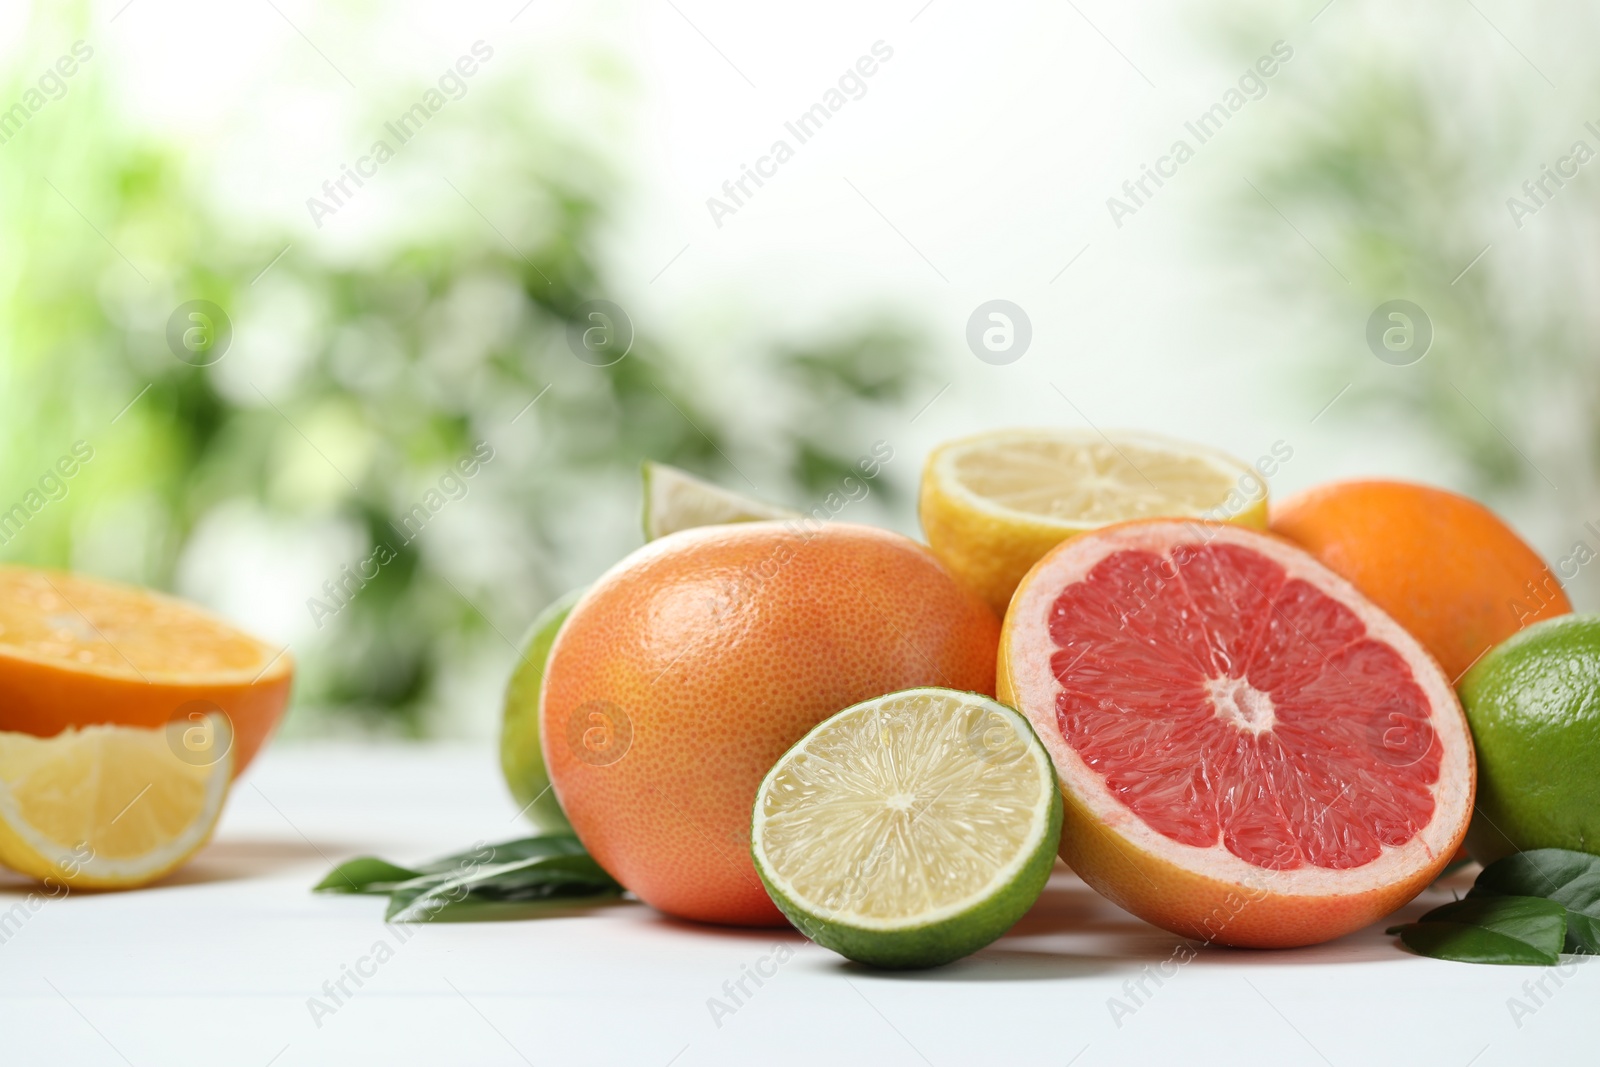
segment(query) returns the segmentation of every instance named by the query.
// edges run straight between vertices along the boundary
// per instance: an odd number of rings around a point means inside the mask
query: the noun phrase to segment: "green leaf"
[[[1568,921],[1566,951],[1579,954],[1600,954],[1600,920],[1591,915],[1569,909],[1567,916]]]
[[[418,868],[418,873],[429,874],[462,870],[546,856],[587,856],[586,851],[575,835],[568,833],[553,833],[528,837],[493,845],[480,843],[472,848],[431,861]]]
[[[326,892],[381,894],[390,892],[394,886],[417,877],[421,872],[395,865],[376,857],[363,856],[345,862],[335,867],[323,880],[313,887],[313,891]]]
[[[1560,962],[1560,953],[1566,938],[1567,918],[1566,908],[1555,901],[1531,896],[1471,897],[1435,908],[1416,922],[1393,928],[1405,946],[1418,954],[1438,959],[1487,964],[1552,966]]]
[[[315,891],[382,894],[391,897],[384,918],[393,922],[449,921],[520,918],[568,914],[578,909],[616,901],[624,890],[586,851],[573,833],[556,833],[523,838],[494,845],[481,844],[409,869],[375,857],[358,857],[336,867],[315,887]]]
[[[1570,850],[1547,848],[1513,854],[1491,864],[1482,871],[1468,895],[1468,899],[1513,896],[1538,896],[1560,903],[1569,911],[1565,949],[1570,952],[1600,954],[1600,856]]]
[[[398,891],[392,895],[384,917],[386,922],[460,921],[485,918],[496,919],[509,916],[556,914],[558,909],[570,913],[577,908],[620,899],[621,891],[612,887],[558,883],[550,883],[536,890],[531,889],[517,895],[501,896],[479,893],[457,895],[433,889]]]
[[[395,887],[385,919],[397,922],[428,921],[448,907],[468,901],[523,901],[622,893],[621,887],[589,855],[533,855],[532,857],[481,867],[471,867],[457,874],[445,873],[423,876]]]

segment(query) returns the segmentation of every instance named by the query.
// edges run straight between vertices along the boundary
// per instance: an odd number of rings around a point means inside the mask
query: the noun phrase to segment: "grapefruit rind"
[[[849,707],[815,727],[774,765],[758,791],[752,822],[751,851],[757,872],[776,905],[799,930],[815,942],[858,962],[895,969],[938,966],[969,955],[1003,935],[1034,903],[1049,877],[1060,833],[1062,804],[1048,757],[1028,721],[1016,711],[980,694],[924,687],[895,693]],[[862,740],[879,749],[862,752]]]
[[[1417,641],[1343,579],[1285,541],[1230,525],[1179,520],[1150,520],[1117,525],[1062,544],[1038,562],[1020,584],[1002,629],[997,680],[999,698],[1027,714],[1057,769],[1065,803],[1060,855],[1092,887],[1139,917],[1187,937],[1241,947],[1284,947],[1317,943],[1357,929],[1388,914],[1426,887],[1462,845],[1473,804],[1476,765],[1465,716],[1445,673]],[[1406,845],[1387,847],[1377,861],[1343,871],[1306,867],[1278,871],[1250,863],[1217,846],[1203,848],[1182,844],[1156,831],[1111,794],[1104,781],[1065,740],[1056,719],[1057,682],[1050,663],[1054,647],[1048,631],[1048,615],[1058,596],[1114,551],[1141,550],[1164,554],[1186,538],[1212,544],[1235,544],[1260,553],[1360,615],[1369,635],[1401,652],[1433,710],[1434,743],[1441,746],[1441,774],[1433,789],[1434,815]]]
[[[596,861],[643,902],[679,919],[742,926],[788,926],[757,875],[749,853],[751,809],[760,782],[782,754],[829,714],[884,693],[932,684],[992,694],[999,618],[945,571],[925,546],[883,528],[831,521],[806,530],[790,523],[755,522],[684,530],[644,545],[597,579],[573,610],[551,650],[542,697],[540,738],[554,790],[576,833]],[[598,749],[589,743],[596,714],[614,726]]]

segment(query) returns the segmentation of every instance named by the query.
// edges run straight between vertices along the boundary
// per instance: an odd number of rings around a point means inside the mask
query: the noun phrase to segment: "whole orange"
[[[578,836],[600,864],[646,903],[681,918],[740,925],[782,925],[785,921],[759,881],[749,852],[753,801],[762,778],[780,756],[823,718],[855,703],[896,690],[934,685],[993,694],[999,622],[989,608],[954,581],[925,547],[897,533],[857,525],[762,522],[697,528],[662,537],[633,553],[600,578],[574,608],[552,648],[545,676],[540,734],[553,787]]]
[[[1411,633],[1435,656],[1453,683],[1484,653],[1528,624],[1572,611],[1570,602],[1546,563],[1502,520],[1479,502],[1443,489],[1398,481],[1354,480],[1314,487],[1274,507],[1270,529],[1307,549],[1324,564],[1354,584]]]

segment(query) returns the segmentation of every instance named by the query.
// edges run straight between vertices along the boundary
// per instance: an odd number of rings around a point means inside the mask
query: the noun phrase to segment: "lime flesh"
[[[642,467],[644,498],[643,526],[646,538],[652,540],[683,529],[723,523],[799,518],[801,513],[718,487],[667,464],[646,461]]]
[[[1463,678],[1460,691],[1474,739],[1478,763],[1478,798],[1467,838],[1467,849],[1484,864],[1516,851],[1550,847],[1600,853],[1600,665],[1600,615],[1566,615],[1535,624],[1490,650]]]
[[[752,826],[752,850],[757,871],[778,908],[810,939],[858,962],[893,968],[932,967],[966,956],[1000,937],[1033,905],[1049,876],[1059,839],[1062,803],[1052,763],[1023,716],[986,696],[927,687],[891,694],[847,708],[816,727],[773,766],[758,791]]]
[[[584,590],[573,590],[547,607],[533,622],[522,641],[517,662],[505,691],[500,746],[501,766],[505,781],[524,816],[535,826],[547,832],[570,831],[570,826],[550,785],[539,736],[541,686],[548,656],[560,629]]]

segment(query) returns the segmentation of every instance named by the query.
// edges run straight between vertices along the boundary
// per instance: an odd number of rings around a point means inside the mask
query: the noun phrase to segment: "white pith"
[[[931,460],[931,474],[950,496],[971,508],[997,518],[1031,522],[1079,531],[1123,521],[1159,516],[1231,518],[1221,512],[1231,491],[1261,484],[1258,476],[1246,465],[1221,452],[1150,434],[1113,431],[1108,438],[1093,430],[1004,430],[958,440],[940,447]],[[1024,448],[1045,441],[1059,443],[1073,450],[1105,450],[1120,465],[1124,459],[1135,468],[1116,477],[1086,473],[1058,462],[1041,463],[1023,479],[1029,491],[1011,502],[971,489],[959,466],[969,455]],[[1183,469],[1185,482],[1206,481],[1205,502],[1180,500],[1151,484],[1164,478],[1163,466]],[[1076,508],[1057,497],[1068,492],[1093,501],[1089,508]]]
[[[1271,729],[1276,720],[1275,709],[1269,694],[1256,689],[1243,679],[1229,676],[1214,678],[1208,682],[1208,689],[1218,717],[1244,732],[1260,735]]]
[[[1039,565],[1011,605],[1005,642],[1017,704],[1031,722],[1056,765],[1063,790],[1138,852],[1153,854],[1180,867],[1249,889],[1278,894],[1325,896],[1354,893],[1393,883],[1432,864],[1454,841],[1470,810],[1472,757],[1466,721],[1447,677],[1417,641],[1342,579],[1299,551],[1268,536],[1218,524],[1140,523],[1073,540]],[[1101,559],[1120,550],[1143,550],[1165,555],[1179,541],[1237,544],[1272,558],[1293,578],[1301,579],[1358,612],[1370,636],[1391,645],[1404,657],[1433,709],[1434,742],[1441,750],[1440,775],[1431,789],[1435,805],[1433,819],[1403,846],[1385,846],[1378,859],[1355,868],[1332,870],[1307,865],[1285,871],[1259,867],[1229,853],[1220,843],[1204,848],[1181,844],[1154,830],[1110,793],[1101,776],[1090,768],[1065,741],[1056,716],[1056,697],[1060,687],[1049,664],[1055,647],[1048,630],[1048,613],[1062,590],[1084,578]]]
[[[759,789],[751,841],[756,860],[777,892],[817,918],[866,930],[893,930],[936,923],[972,908],[1011,883],[1043,844],[1049,830],[1055,772],[1025,721],[1013,710],[978,694],[919,688],[855,705],[819,726],[774,766]],[[927,890],[931,878],[949,874],[956,861],[979,857],[982,848],[1001,855],[1001,862],[975,862],[962,892],[918,896],[904,886],[914,875]],[[833,779],[819,803],[801,803],[789,789],[801,778],[814,782],[819,777]],[[864,751],[853,742],[867,729],[877,729],[882,748]],[[885,766],[884,753],[920,752],[924,759]],[[976,832],[999,815],[999,831]],[[889,730],[912,745],[890,746]],[[863,834],[861,821],[875,819],[873,833]],[[996,807],[995,797],[1010,801],[1012,808]],[[842,752],[848,760],[818,762]]]

